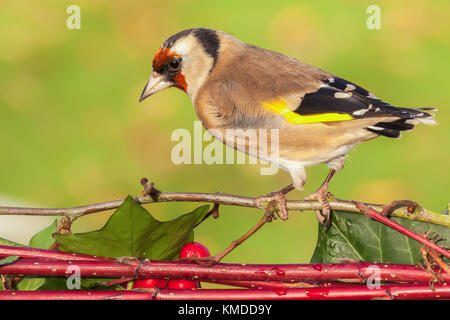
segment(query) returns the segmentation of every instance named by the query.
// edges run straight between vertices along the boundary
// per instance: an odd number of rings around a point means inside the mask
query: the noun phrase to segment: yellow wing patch
[[[282,115],[288,123],[312,123],[323,122],[340,121],[351,120],[354,118],[348,114],[332,113],[328,113],[309,115],[301,115],[292,111],[287,107],[287,103],[283,100],[278,101],[266,102],[262,104],[270,110]]]

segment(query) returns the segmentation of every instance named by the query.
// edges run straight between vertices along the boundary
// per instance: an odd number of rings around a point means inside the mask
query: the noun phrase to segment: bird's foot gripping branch
[[[32,208],[0,207],[0,214],[50,215],[63,217],[35,235],[27,246],[1,239],[0,253],[1,299],[243,299],[304,299],[383,298],[387,299],[450,298],[449,275],[450,215],[431,212],[410,201],[397,201],[386,206],[334,199],[328,201],[332,211],[330,227],[327,233],[319,224],[317,245],[309,264],[272,265],[228,264],[220,263],[225,256],[267,223],[272,221],[280,206],[275,200],[257,202],[257,198],[218,193],[184,193],[159,191],[148,179],[143,179],[144,192],[142,196],[72,208]],[[223,251],[215,255],[184,255],[182,247],[194,241],[194,228],[210,216],[219,217],[219,206],[239,206],[263,209],[257,224]],[[171,221],[159,222],[142,205],[170,201],[214,203],[213,207],[204,205]],[[104,227],[96,231],[71,234],[70,224],[80,216],[116,208]],[[289,201],[284,202],[288,211],[321,210],[322,204],[316,200]],[[212,283],[242,288],[240,289],[200,289],[200,283]]]

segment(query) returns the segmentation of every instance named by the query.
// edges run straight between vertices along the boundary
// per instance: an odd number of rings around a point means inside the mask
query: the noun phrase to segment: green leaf
[[[5,258],[0,260],[0,265],[4,265],[9,264],[15,261],[20,258],[17,256],[9,256]]]
[[[120,285],[104,286],[98,283],[100,282],[110,280],[105,278],[81,278],[80,289],[69,289],[67,285],[67,277],[47,277],[44,284],[36,290],[43,291],[61,291],[74,290],[72,291],[81,290],[99,291],[106,290],[119,290],[123,288]]]
[[[49,277],[47,278],[43,278],[45,279],[45,283],[44,283],[39,287],[34,290],[45,291],[63,291],[68,290],[67,283],[67,277]]]
[[[30,277],[26,276],[18,283],[17,284],[17,289],[20,290],[36,290],[46,283],[46,278],[40,277]]]
[[[49,249],[55,241],[53,237],[52,238],[53,233],[57,232],[57,221],[55,218],[55,221],[50,225],[37,233],[31,238],[29,243],[29,247],[45,249]]]
[[[0,238],[0,245],[12,246],[21,247],[26,247],[25,245],[12,241],[2,238]],[[4,286],[1,280],[0,282],[0,290],[5,290]],[[6,264],[8,260],[7,259],[4,264]],[[10,258],[12,259],[11,257],[7,257],[6,259]],[[12,262],[18,259],[14,259],[14,260],[10,262]],[[1,260],[0,261],[0,262],[5,260],[5,259]],[[1,266],[1,262],[0,264]]]
[[[450,212],[449,208],[450,210],[450,201],[447,205],[447,206],[442,213],[444,215],[449,215],[449,210]]]
[[[82,289],[105,290],[114,290],[116,286],[116,285],[107,286],[103,284],[111,280],[114,280],[116,278],[100,278],[96,277],[98,278],[81,278],[80,281],[80,285]]]
[[[369,218],[364,215],[344,212],[333,212],[332,217],[332,225],[328,232],[324,233],[320,224],[317,244],[313,255],[311,259],[311,263],[338,263],[343,261],[340,259],[350,259],[360,261],[364,261],[407,264],[417,264],[422,259],[419,250],[422,244],[379,222]],[[442,246],[450,246],[450,228],[443,226],[418,221],[414,221],[402,218],[393,217],[392,220],[419,234],[430,230],[439,234],[445,239],[438,243]]]
[[[102,229],[91,232],[68,235],[54,234],[53,236],[57,241],[61,250],[78,253],[109,257],[131,256],[143,258],[162,260],[170,260],[176,258],[182,246],[186,243],[193,241],[193,228],[201,222],[209,211],[209,205],[202,206],[187,214],[183,215],[172,221],[162,222],[155,219],[149,212],[128,196],[124,202],[109,219]]]
[[[26,247],[25,245],[12,241],[6,239],[0,238],[0,245],[13,246],[22,247]]]

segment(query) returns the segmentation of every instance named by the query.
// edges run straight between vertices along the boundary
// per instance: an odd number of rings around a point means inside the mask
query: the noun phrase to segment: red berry
[[[210,256],[210,252],[209,251],[203,244],[196,242],[192,242],[184,245],[181,249],[179,256],[180,258],[195,257],[206,257]]]
[[[195,289],[200,287],[198,281],[185,280],[179,279],[168,280],[168,289]]]
[[[119,284],[122,288],[127,289],[128,285],[128,282],[122,282],[124,283],[119,283]]]
[[[135,280],[133,286],[133,288],[155,288],[153,287],[161,288],[165,288],[167,284],[168,281],[164,279],[150,279]]]

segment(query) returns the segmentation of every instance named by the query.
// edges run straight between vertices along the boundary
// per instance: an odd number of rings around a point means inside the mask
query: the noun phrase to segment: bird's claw
[[[305,200],[317,200],[322,206],[322,210],[314,210],[314,211],[319,222],[324,226],[323,231],[326,233],[331,225],[331,207],[329,203],[327,198],[335,198],[330,192],[327,192],[327,186],[323,185],[315,192],[306,197]]]
[[[329,206],[328,202],[327,201],[328,207],[324,206],[322,210],[315,210],[316,216],[318,220],[323,226],[323,232],[327,232],[329,229],[331,225],[331,209]]]
[[[274,211],[276,211],[279,218],[283,220],[287,220],[288,216],[287,201],[285,197],[285,194],[280,192],[274,192],[272,193],[271,193],[266,196],[261,196],[255,199],[255,202],[256,206],[261,207],[263,202],[268,202],[269,204],[267,206],[274,202],[276,203],[277,207]],[[271,217],[275,218],[274,216]]]

